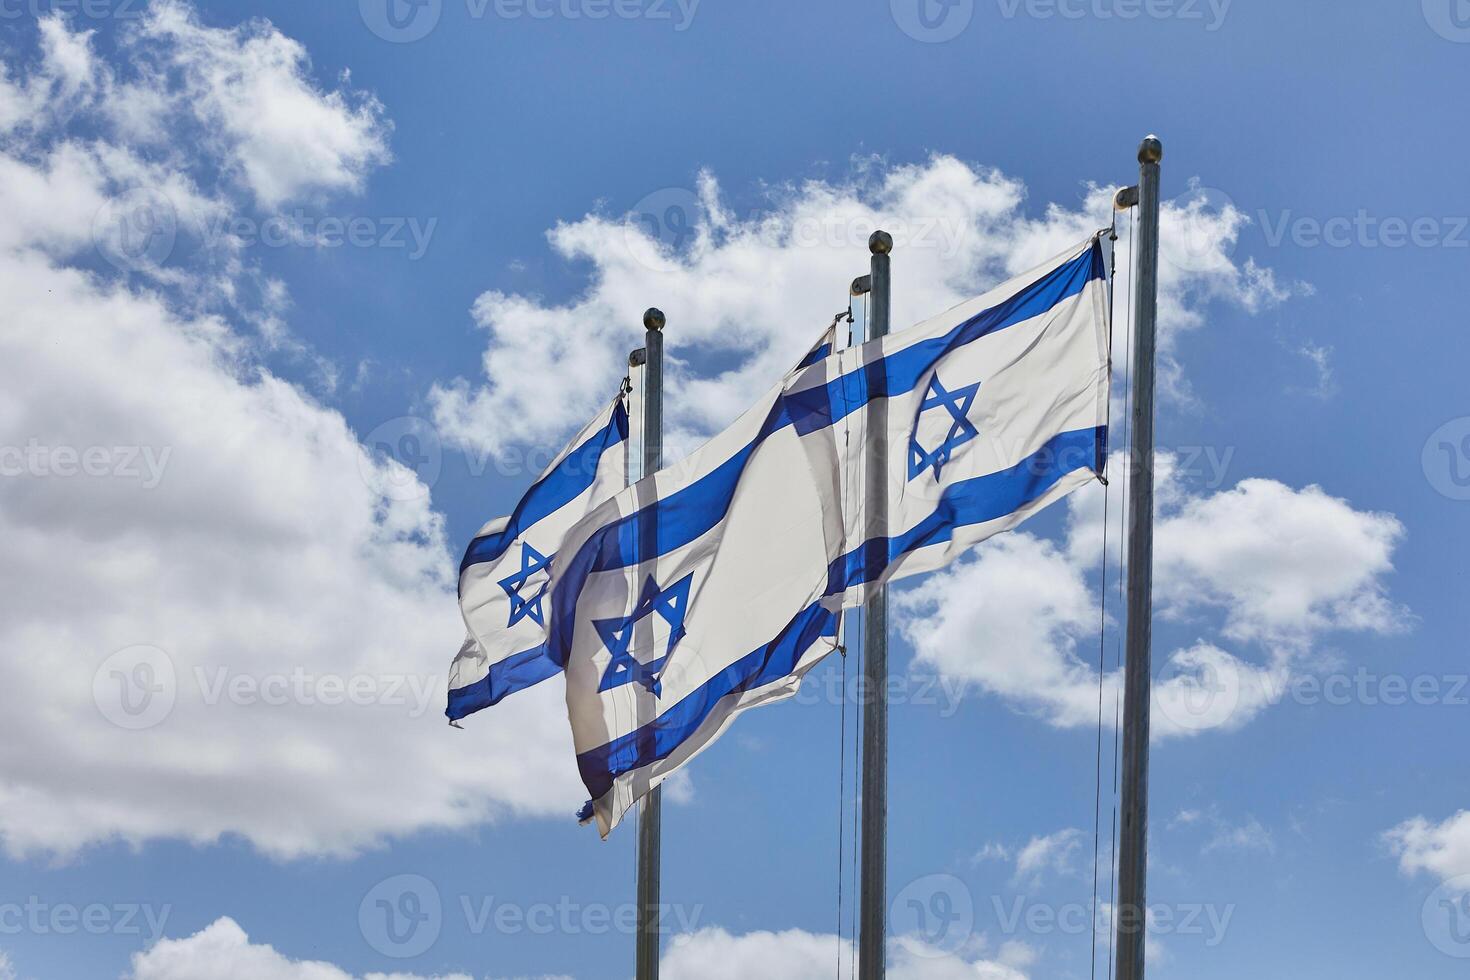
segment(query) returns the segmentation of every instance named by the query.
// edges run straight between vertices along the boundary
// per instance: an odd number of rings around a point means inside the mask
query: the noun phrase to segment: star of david
[[[947,391],[936,374],[932,379],[918,414],[919,420],[928,412],[942,409],[949,413],[952,423],[948,434],[942,443],[931,451],[924,448],[918,440],[917,426],[911,439],[909,457],[909,480],[913,479],[926,470],[932,469],[935,480],[939,480],[943,468],[950,460],[956,449],[979,435],[978,430],[968,417],[980,386],[980,382],[952,391]]]
[[[648,576],[637,604],[629,616],[593,621],[594,626],[613,657],[600,680],[599,691],[605,691],[630,683],[639,683],[657,697],[661,696],[661,674],[678,642],[686,635],[684,620],[693,572],[666,589],[660,588],[653,576]],[[637,623],[656,613],[669,625],[670,633],[663,655],[646,663],[639,661],[629,650]]]
[[[520,570],[498,582],[509,598],[511,607],[507,627],[513,626],[524,619],[529,618],[539,626],[545,627],[543,604],[549,580],[549,566],[555,556],[544,556],[528,543],[523,543]],[[528,598],[525,593],[535,589],[534,595]],[[538,580],[532,585],[533,578]]]

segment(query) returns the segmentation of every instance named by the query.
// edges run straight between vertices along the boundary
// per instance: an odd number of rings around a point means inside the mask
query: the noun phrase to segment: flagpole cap
[[[1144,164],[1151,163],[1159,163],[1163,155],[1162,143],[1157,136],[1150,134],[1141,142],[1138,153],[1139,162]]]
[[[652,331],[662,331],[666,324],[666,318],[664,313],[656,308],[649,308],[644,314],[643,319],[643,323],[646,329]]]
[[[871,254],[890,254],[893,247],[893,238],[887,231],[879,230],[872,233],[868,243]]]

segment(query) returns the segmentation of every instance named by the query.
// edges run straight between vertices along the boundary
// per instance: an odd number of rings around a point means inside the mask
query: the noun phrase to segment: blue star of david
[[[545,627],[543,605],[549,578],[549,566],[555,556],[544,556],[528,543],[523,543],[520,570],[498,582],[509,598],[511,607],[507,627],[513,626],[524,619],[529,618],[539,626]],[[541,576],[534,595],[529,598],[522,594],[532,578]]]
[[[946,390],[936,374],[932,379],[927,393],[919,411],[919,418],[929,411],[943,408],[951,415],[952,424],[946,439],[932,451],[926,449],[918,442],[917,430],[911,439],[909,465],[909,480],[932,468],[935,480],[940,478],[943,466],[948,463],[956,449],[979,435],[978,430],[968,417],[980,386],[980,382],[950,392]]]
[[[600,680],[599,691],[605,691],[630,683],[639,683],[657,697],[661,696],[660,676],[675,646],[685,635],[684,619],[693,572],[666,589],[661,589],[652,575],[648,577],[632,615],[592,622],[613,657]],[[636,625],[656,612],[671,628],[663,656],[647,663],[640,662],[629,650]]]

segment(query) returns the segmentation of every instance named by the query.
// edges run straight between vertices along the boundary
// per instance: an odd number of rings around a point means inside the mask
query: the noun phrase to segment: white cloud
[[[736,936],[716,926],[674,938],[661,959],[661,975],[673,980],[808,980],[812,977],[836,975],[840,961],[844,970],[852,955],[852,943],[829,934],[821,935],[793,929],[780,932],[757,931]],[[890,940],[887,975],[898,980],[1027,980],[1025,970],[1034,960],[1034,953],[1022,943],[1006,943],[994,959],[969,958],[930,947],[909,936]]]
[[[1170,829],[1187,828],[1203,828],[1206,832],[1206,838],[1200,848],[1201,855],[1218,851],[1250,852],[1255,851],[1273,855],[1276,850],[1274,835],[1253,815],[1248,815],[1242,820],[1237,822],[1226,819],[1216,805],[1203,810],[1188,809],[1180,811],[1170,823]]]
[[[915,323],[1055,254],[1112,221],[1111,189],[1090,187],[1076,209],[1052,204],[1039,219],[1025,215],[1025,187],[1016,179],[939,154],[919,165],[887,167],[875,161],[856,161],[850,178],[842,182],[810,181],[769,191],[758,214],[733,215],[713,174],[701,174],[694,190],[667,189],[650,194],[631,216],[592,214],[557,226],[548,239],[558,257],[592,264],[586,292],[563,305],[548,305],[537,298],[492,291],[478,297],[473,316],[488,335],[480,386],[463,380],[435,392],[436,418],[447,438],[488,452],[516,442],[553,443],[592,413],[621,375],[627,351],[637,343],[643,308],[656,304],[668,314],[671,389],[680,395],[668,418],[675,445],[686,446],[724,425],[788,368],[838,309],[846,307],[848,283],[868,267],[867,237],[880,226],[895,233],[893,326]],[[1215,216],[1200,240],[1205,261],[1185,267],[1171,266],[1161,274],[1160,344],[1169,374],[1175,335],[1203,323],[1202,303],[1228,302],[1253,310],[1282,300],[1289,294],[1276,286],[1268,270],[1234,264],[1228,255],[1240,227],[1234,218]],[[1166,255],[1193,245],[1199,225],[1185,227],[1170,204],[1160,230]],[[685,357],[713,353],[726,367],[700,371]],[[1129,289],[1127,262],[1119,262],[1118,295]],[[543,393],[553,389],[573,395],[549,405]]]
[[[663,798],[675,805],[687,805],[693,802],[695,798],[695,785],[689,770],[685,769],[676,773],[662,784]]]
[[[1082,571],[1060,549],[1023,531],[991,539],[971,557],[893,596],[897,622],[906,639],[914,645],[919,661],[948,677],[999,696],[1058,725],[1070,728],[1096,722],[1098,697],[1096,672],[1083,661],[1079,642],[1098,629],[1099,611]]]
[[[1193,623],[1207,614],[1223,619],[1222,637],[1260,651],[1257,663],[1205,639],[1171,653],[1155,652],[1162,668],[1154,689],[1154,736],[1188,736],[1211,730],[1240,728],[1281,696],[1296,665],[1322,636],[1335,631],[1384,633],[1404,627],[1409,614],[1388,598],[1385,583],[1403,527],[1392,515],[1361,511],[1313,486],[1297,490],[1273,480],[1249,479],[1221,492],[1194,493],[1172,454],[1160,454],[1156,473],[1155,594],[1158,614]],[[1101,487],[1092,486],[1071,496],[1064,547],[1020,531],[988,541],[974,555],[894,596],[898,625],[916,648],[918,659],[948,677],[1002,698],[1060,728],[1096,725],[1098,712],[1098,575],[1103,540]],[[1115,505],[1109,519],[1109,589],[1120,564],[1121,507]],[[1112,669],[1103,678],[1103,725],[1112,726],[1120,676]],[[1110,619],[1119,601],[1109,594]]]
[[[95,85],[95,68],[90,42],[93,32],[70,32],[59,17],[48,17],[39,22],[40,37],[47,64],[50,68],[49,77],[54,85],[51,95],[64,101],[74,98]]]
[[[1190,736],[1213,730],[1232,731],[1244,726],[1280,697],[1291,677],[1285,657],[1269,656],[1267,665],[1254,664],[1202,640],[1168,656],[1153,687],[1153,730],[1155,737]]]
[[[1398,858],[1401,871],[1406,874],[1427,873],[1446,881],[1463,876],[1470,876],[1470,810],[1463,810],[1439,823],[1433,823],[1421,815],[1404,822],[1386,833],[1384,838]]]
[[[1246,479],[1231,490],[1185,500],[1157,527],[1156,573],[1161,611],[1181,617],[1200,607],[1217,607],[1225,612],[1224,635],[1235,640],[1281,643],[1306,642],[1312,635],[1332,629],[1388,632],[1403,626],[1406,614],[1387,599],[1382,579],[1392,568],[1392,551],[1403,534],[1403,525],[1391,515],[1358,511],[1314,485],[1296,491],[1273,480]]]
[[[163,267],[161,255],[150,255],[146,248],[124,256],[129,243],[118,238],[129,233],[125,224],[155,201],[164,215],[188,214],[205,220],[221,212],[224,202],[203,193],[186,174],[139,158],[129,147],[101,142],[68,141],[40,149],[33,159],[0,152],[0,199],[11,218],[0,232],[0,248],[42,250],[52,259],[67,260],[89,253],[131,258],[130,266],[168,284],[183,284],[181,269]]]
[[[779,932],[758,931],[737,936],[717,927],[708,927],[687,935],[674,937],[662,955],[660,974],[672,980],[800,980],[833,972],[840,956],[845,963],[849,952],[849,944],[832,935],[818,935],[795,929]]]
[[[977,864],[989,861],[1009,861],[1011,857],[1011,849],[1000,842],[991,841],[984,844],[972,857],[972,862]]]
[[[1262,851],[1269,854],[1275,854],[1274,836],[1254,817],[1250,817],[1245,822],[1235,825],[1227,825],[1219,829],[1204,846],[1203,853],[1222,850],[1247,851]]]
[[[1004,943],[993,958],[973,958],[935,948],[914,937],[900,937],[890,942],[888,975],[896,980],[1027,980],[1029,967],[1036,961],[1036,953],[1024,944],[1017,942]]]
[[[175,834],[201,841],[240,832],[274,854],[351,850],[386,833],[471,825],[504,808],[568,813],[578,797],[555,684],[506,703],[475,735],[446,731],[437,718],[444,665],[461,637],[442,522],[404,470],[368,456],[340,416],[244,360],[222,322],[176,318],[155,298],[109,288],[29,255],[0,260],[0,287],[8,297],[0,345],[5,411],[0,412],[0,444],[20,449],[140,446],[167,461],[156,487],[122,476],[26,476],[13,483],[0,514],[15,585],[0,600],[0,674],[13,705],[0,718],[0,832],[10,850],[64,849],[117,834],[132,841]],[[158,646],[172,658],[179,678],[178,704],[165,722],[145,732],[119,732],[94,707],[93,673],[111,652],[138,644]],[[195,670],[212,682],[220,670],[257,678],[334,675],[377,686],[384,699],[408,703],[361,708],[208,704]],[[389,690],[401,675],[426,688]]]
[[[1095,644],[1099,615],[1082,570],[1059,549],[1022,531],[985,543],[974,557],[893,596],[898,624],[924,664],[931,665],[947,678],[1004,698],[1017,708],[1059,727],[1083,727],[1097,724],[1100,679],[1095,667],[1084,661],[1083,641]],[[1240,727],[1266,706],[1285,681],[1279,670],[1254,666],[1204,642],[1172,654],[1154,690],[1156,737],[1192,734],[1210,729]],[[1112,725],[1121,678],[1115,670],[1103,676],[1104,726]]]
[[[1070,875],[1075,873],[1074,858],[1082,848],[1085,838],[1083,831],[1075,828],[1067,828],[1053,834],[1034,837],[1017,852],[1014,880],[1039,883],[1045,873],[1050,872],[1059,875]]]
[[[19,83],[10,79],[10,65],[0,66],[0,134],[15,129],[34,129],[67,119],[85,100],[96,92],[98,83],[97,68],[90,49],[92,32],[71,32],[62,17],[53,15],[40,18],[38,22],[39,45],[42,56],[41,67]]]
[[[354,976],[332,964],[320,961],[291,959],[269,945],[251,943],[247,934],[233,919],[222,917],[192,936],[176,940],[161,940],[144,952],[133,954],[130,980],[282,980],[354,980]],[[398,973],[391,974],[369,973],[361,980],[473,980],[468,974],[455,974],[429,978],[414,974]]]
[[[237,834],[272,855],[343,854],[425,828],[466,829],[507,814],[570,814],[581,797],[556,683],[509,701],[469,732],[450,732],[441,719],[445,665],[462,638],[443,523],[414,474],[367,452],[341,416],[262,366],[258,343],[222,313],[205,313],[197,299],[250,275],[240,264],[155,265],[149,282],[88,273],[94,224],[120,194],[159,189],[201,207],[234,205],[232,185],[197,187],[194,178],[240,150],[230,139],[179,139],[179,156],[150,154],[120,138],[77,138],[35,110],[0,151],[0,196],[10,217],[0,235],[0,481],[0,537],[6,542],[7,586],[0,602],[0,838],[9,854],[67,854],[97,842],[180,838],[202,843]],[[144,30],[154,55],[171,63],[209,57],[249,75],[263,45],[280,53],[296,50],[260,23],[240,32],[200,29],[178,4],[155,5]],[[87,40],[53,17],[42,22],[54,36],[18,92],[74,76],[113,77],[113,69],[82,56]],[[136,731],[119,698],[173,682],[174,707],[154,726]],[[111,654],[141,645],[161,651],[114,674]],[[269,176],[264,163],[249,172],[273,189],[306,187],[287,170]],[[280,150],[317,135],[268,126]],[[338,113],[339,101],[323,94],[321,113]]]
[[[1310,387],[1298,389],[1313,397],[1324,401],[1336,394],[1337,388],[1332,361],[1334,350],[1331,346],[1314,344],[1309,341],[1299,346],[1296,352],[1308,361],[1314,372],[1314,382]]]
[[[305,48],[261,18],[232,29],[207,27],[183,0],[159,0],[118,35],[123,67],[102,62],[92,48],[93,31],[74,30],[66,17],[55,13],[39,18],[41,63],[21,82],[0,73],[0,133],[15,130],[34,136],[61,127],[83,114],[105,123],[105,131],[148,152],[151,159],[181,166],[198,165],[201,150],[260,206],[270,209],[289,201],[359,190],[368,172],[389,160],[388,139],[390,127],[376,98],[343,85],[324,90],[313,79]]]
[[[380,104],[370,96],[345,90],[323,91],[312,81],[308,54],[300,44],[259,19],[229,30],[204,26],[191,8],[179,0],[165,0],[151,5],[129,44],[129,53],[153,71],[177,73],[183,79],[172,104],[191,112],[203,124],[236,178],[252,192],[256,200],[267,209],[310,194],[359,190],[368,171],[388,159],[387,128]],[[130,114],[125,121],[136,132],[148,132],[147,123]]]

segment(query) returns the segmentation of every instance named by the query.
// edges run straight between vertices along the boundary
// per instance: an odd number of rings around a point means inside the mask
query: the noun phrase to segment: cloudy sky
[[[1150,952],[1156,977],[1462,977],[1470,952],[1470,794],[1463,620],[1470,482],[1463,287],[1470,250],[1465,128],[1451,123],[1470,75],[1470,22],[1451,0],[1399,4],[1206,0],[866,0],[862,3],[704,0],[199,0],[4,0],[0,29],[0,980],[630,976],[633,833],[602,842],[571,818],[582,799],[557,680],[452,728],[444,725],[445,670],[463,635],[453,593],[458,554],[481,522],[500,513],[618,384],[647,305],[669,314],[669,443],[687,451],[739,414],[846,304],[874,227],[894,232],[894,327],[932,315],[1109,224],[1111,191],[1135,180],[1137,139],[1156,130],[1164,141]],[[895,590],[890,857],[893,977],[1082,978],[1106,967],[1122,486],[1088,489],[951,568]],[[812,674],[797,701],[746,716],[671,789],[665,820],[666,977],[742,980],[846,976],[852,959],[852,672],[837,658]],[[1119,345],[1132,236],[1118,227]]]

